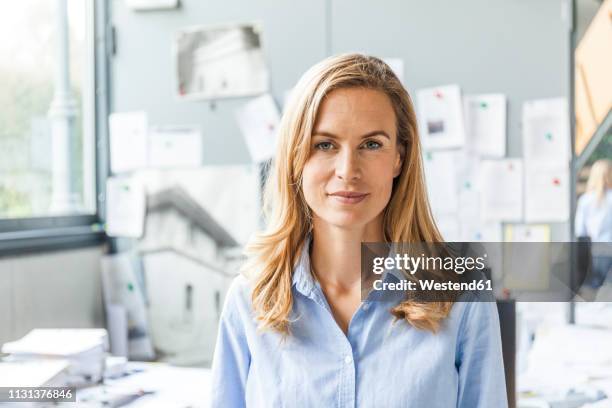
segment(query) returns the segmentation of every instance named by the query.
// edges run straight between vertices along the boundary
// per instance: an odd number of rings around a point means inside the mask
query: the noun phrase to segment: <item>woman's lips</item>
[[[365,199],[368,195],[369,194],[358,194],[360,195],[352,194],[348,195],[342,194],[331,194],[330,197],[334,199],[338,202],[344,204],[355,204],[360,202]]]

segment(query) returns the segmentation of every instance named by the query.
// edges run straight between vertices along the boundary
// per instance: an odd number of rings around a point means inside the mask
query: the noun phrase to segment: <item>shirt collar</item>
[[[293,283],[298,291],[307,296],[309,295],[313,288],[315,283],[311,272],[309,250],[310,252],[311,236],[309,233],[303,243],[299,259],[294,267],[292,283]]]
[[[315,285],[314,277],[312,276],[310,262],[310,247],[312,239],[311,234],[308,234],[305,239],[301,251],[300,256],[294,267],[292,281],[298,291],[307,296],[311,293]],[[381,276],[383,281],[387,281],[391,276],[400,281],[405,278],[404,273],[396,267],[392,268],[386,269]],[[396,253],[395,245],[391,245],[390,251],[388,256],[394,258]]]

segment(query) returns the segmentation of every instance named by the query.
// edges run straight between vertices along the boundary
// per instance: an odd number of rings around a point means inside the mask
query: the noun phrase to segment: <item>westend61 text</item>
[[[425,290],[446,291],[480,291],[485,290],[492,291],[492,285],[490,280],[481,279],[468,282],[454,282],[450,281],[444,282],[440,282],[433,280],[428,280],[424,279],[417,282],[406,280],[405,279],[398,282],[385,282],[381,280],[375,280],[373,284],[373,288],[378,291],[382,290],[401,291]]]

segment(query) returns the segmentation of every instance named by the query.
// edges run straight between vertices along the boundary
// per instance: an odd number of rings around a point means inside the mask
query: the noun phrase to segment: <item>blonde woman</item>
[[[459,407],[507,407],[498,315],[494,302],[410,302],[400,297],[378,301],[368,298],[361,302],[360,248],[361,242],[438,242],[442,240],[430,213],[423,177],[420,146],[414,110],[409,95],[387,65],[379,59],[358,54],[330,57],[311,68],[298,82],[282,120],[275,160],[266,188],[267,229],[249,244],[245,275],[237,278],[228,291],[220,324],[213,365],[212,401],[214,407]],[[384,279],[398,279],[392,274],[386,274]]]
[[[589,237],[592,242],[612,242],[612,161],[605,159],[600,159],[594,163],[590,171],[586,191],[578,200],[575,221],[575,233],[577,237]],[[605,280],[607,273],[612,267],[612,258],[608,256],[594,256],[591,273],[586,282],[591,288],[599,288]]]

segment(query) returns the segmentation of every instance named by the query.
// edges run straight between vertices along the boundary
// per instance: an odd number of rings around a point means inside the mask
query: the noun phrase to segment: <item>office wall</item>
[[[114,0],[111,20],[116,29],[117,52],[112,62],[113,92],[112,103],[114,111],[145,109],[152,124],[201,124],[205,141],[203,157],[206,164],[249,162],[249,156],[234,119],[234,111],[248,99],[218,100],[213,110],[209,102],[180,102],[174,97],[175,78],[172,52],[174,35],[179,28],[191,25],[259,21],[263,24],[263,45],[272,80],[272,94],[281,104],[283,95],[309,66],[327,55],[350,51],[360,51],[384,57],[400,57],[405,62],[405,84],[411,93],[419,88],[458,82],[466,93],[502,92],[509,97],[507,156],[519,158],[522,154],[520,119],[522,103],[528,99],[568,96],[570,55],[570,0],[430,0],[387,0],[380,2],[369,0],[319,0],[304,2],[276,0],[231,0],[224,2],[208,0],[181,0],[182,8],[168,11],[135,12],[127,8],[124,1]],[[569,236],[568,223],[552,224],[553,239],[566,240]]]
[[[102,246],[83,249],[38,254],[16,257],[0,257],[0,344],[19,338],[35,327],[41,328],[48,327],[103,327],[103,316],[99,261],[104,251]]]
[[[176,81],[173,56],[173,42],[177,30],[186,26],[244,22],[259,22],[263,25],[262,43],[271,76],[271,86],[277,102],[282,102],[284,92],[292,86],[305,68],[326,56],[326,4],[324,0],[299,1],[275,0],[182,0],[180,10],[135,12],[127,8],[123,0],[114,0],[112,4],[112,21],[116,30],[116,54],[112,61],[112,111],[146,110],[149,115],[149,122],[154,125],[177,124],[197,124],[202,126],[204,139],[203,161],[207,164],[238,164],[250,162],[250,157],[234,118],[235,111],[250,98],[238,98],[218,100],[213,105],[207,101],[195,102],[178,101],[175,96]]]

